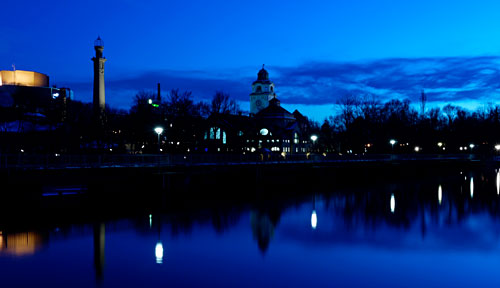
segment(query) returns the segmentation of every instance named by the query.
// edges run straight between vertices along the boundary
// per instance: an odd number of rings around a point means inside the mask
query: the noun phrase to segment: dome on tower
[[[265,84],[269,84],[273,83],[269,80],[269,74],[267,70],[266,71],[263,64],[261,71],[259,69],[258,76],[257,80],[252,83],[254,84],[258,83]]]
[[[264,64],[262,68],[258,73],[258,77],[257,81],[258,80],[262,81],[269,80],[269,74],[264,68]]]

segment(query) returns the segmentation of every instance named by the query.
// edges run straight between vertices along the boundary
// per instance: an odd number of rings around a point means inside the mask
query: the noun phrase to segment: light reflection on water
[[[472,199],[474,196],[474,184],[473,177],[471,177],[470,180],[470,195]]]
[[[391,194],[390,205],[391,214],[392,213],[396,212],[395,211],[395,204],[396,206],[395,198],[394,194]]]
[[[297,199],[291,205],[288,200],[226,210],[198,211],[183,216],[166,212],[88,225],[77,225],[33,232],[12,232],[4,231],[0,235],[0,269],[5,286],[36,286],[42,283],[57,287],[146,287],[159,286],[188,287],[212,286],[225,287],[245,286],[250,287],[326,287],[337,286],[364,287],[368,286],[421,287],[436,285],[459,287],[498,287],[500,280],[496,271],[500,263],[500,201],[498,197],[500,170],[487,175],[469,174],[469,182],[459,174],[450,179],[432,179],[426,183],[387,183],[371,188],[338,190]],[[57,270],[67,276],[56,281]],[[95,271],[88,271],[93,259]],[[318,215],[321,215],[321,226],[318,230]]]
[[[497,195],[500,195],[500,169],[497,169],[496,180]]]
[[[442,203],[442,187],[443,186],[439,185],[438,190],[438,200],[440,206]]]

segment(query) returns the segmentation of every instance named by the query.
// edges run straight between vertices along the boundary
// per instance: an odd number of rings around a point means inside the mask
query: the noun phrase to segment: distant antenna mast
[[[422,88],[421,95],[421,114],[423,118],[425,114],[425,107],[427,99],[426,95],[424,90]]]

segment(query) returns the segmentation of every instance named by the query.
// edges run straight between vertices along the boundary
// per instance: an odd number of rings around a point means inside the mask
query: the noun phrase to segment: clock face
[[[262,101],[260,100],[256,100],[255,104],[256,104],[257,107],[261,107],[262,105]]]

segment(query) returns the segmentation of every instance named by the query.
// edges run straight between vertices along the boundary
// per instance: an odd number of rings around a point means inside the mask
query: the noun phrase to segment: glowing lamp
[[[162,134],[164,129],[161,127],[157,127],[153,130],[159,135]]]

